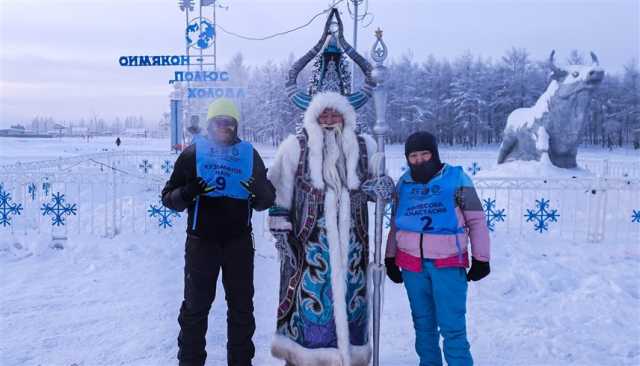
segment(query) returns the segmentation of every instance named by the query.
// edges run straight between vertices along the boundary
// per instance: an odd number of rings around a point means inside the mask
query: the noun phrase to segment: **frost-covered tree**
[[[483,86],[481,82],[481,61],[474,62],[472,54],[468,52],[461,56],[454,64],[455,75],[453,80],[450,85],[451,91],[451,97],[444,102],[452,107],[453,117],[451,123],[452,131],[454,135],[454,142],[461,143],[469,147],[477,144],[479,133],[484,132],[486,128],[486,122],[482,117],[482,111],[486,104],[482,94]]]
[[[402,143],[414,130],[432,131],[442,143],[463,144],[499,143],[508,116],[514,109],[532,106],[550,83],[547,60],[532,60],[528,50],[514,47],[506,51],[504,56],[495,61],[480,59],[468,52],[454,60],[438,59],[432,54],[419,61],[409,51],[388,65],[388,77],[386,83],[388,98],[386,121],[391,125],[388,141]],[[284,88],[288,70],[295,58],[291,55],[288,60],[279,64],[268,62],[247,72],[247,97],[243,105],[243,124],[247,126],[247,138],[276,143],[293,131],[302,114],[288,101]],[[585,143],[606,145],[609,136],[613,136],[616,144],[629,144],[633,139],[633,130],[640,128],[639,81],[637,61],[631,61],[621,74],[608,73],[600,87],[596,92],[584,127]],[[374,103],[370,102],[358,112],[359,121],[371,128],[375,122]],[[298,81],[300,88],[307,89],[314,76],[312,63],[300,74]],[[583,62],[582,54],[576,51],[569,55],[568,62]],[[361,73],[357,72],[356,80],[361,83]]]
[[[637,131],[635,133],[640,135],[640,73],[637,59],[632,59],[624,68],[624,72],[620,86],[621,92],[621,103],[622,107],[621,116],[624,132],[624,139],[628,141],[633,139],[632,132]],[[635,144],[640,144],[640,137],[636,136]]]

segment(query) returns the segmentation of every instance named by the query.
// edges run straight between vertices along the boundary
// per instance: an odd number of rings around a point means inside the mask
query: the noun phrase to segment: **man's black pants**
[[[255,329],[253,298],[254,293],[253,280],[253,272],[254,250],[252,236],[248,234],[234,239],[222,241],[206,241],[191,235],[187,237],[185,253],[185,279],[184,296],[178,320],[181,328],[178,340],[180,365],[204,365],[206,357],[205,339],[208,323],[208,314],[215,296],[217,279],[221,269],[227,305],[227,358],[229,366],[250,366],[255,350],[252,339]]]

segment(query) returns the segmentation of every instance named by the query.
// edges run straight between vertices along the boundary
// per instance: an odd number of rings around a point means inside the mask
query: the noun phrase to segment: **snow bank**
[[[160,235],[118,237],[112,239],[75,238],[62,250],[49,249],[47,236],[1,237],[0,242],[0,266],[3,280],[0,286],[0,365],[164,365],[175,364],[178,311],[182,297],[183,233],[170,236]],[[526,239],[514,239],[512,235],[498,235],[493,238],[492,273],[486,280],[470,284],[468,306],[469,336],[476,364],[498,366],[637,365],[640,361],[640,284],[640,247],[623,243],[588,244],[554,239],[537,234]],[[255,294],[257,329],[254,339],[257,349],[254,365],[282,365],[269,355],[269,346],[275,326],[279,264],[270,239],[257,235]],[[387,282],[382,323],[383,338],[381,363],[388,366],[418,364],[413,350],[414,336],[409,307],[403,287]],[[210,317],[207,344],[209,355],[207,365],[225,365],[226,309],[221,285]]]
[[[514,161],[508,162],[479,171],[475,176],[481,178],[506,178],[510,177],[527,178],[594,178],[594,174],[582,168],[567,169],[554,166],[550,161],[546,152],[542,157],[540,161]]]

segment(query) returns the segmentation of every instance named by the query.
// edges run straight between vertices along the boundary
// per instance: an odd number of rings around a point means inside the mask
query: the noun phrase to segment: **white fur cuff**
[[[276,358],[284,360],[297,366],[348,366],[343,365],[340,352],[335,348],[327,348],[311,349],[305,348],[284,336],[276,334],[273,340],[271,350],[272,355]],[[350,366],[367,366],[370,361],[372,352],[369,344],[361,346],[350,346],[351,362]]]

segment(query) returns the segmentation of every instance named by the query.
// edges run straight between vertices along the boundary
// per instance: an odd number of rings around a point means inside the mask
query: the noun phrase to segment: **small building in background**
[[[123,136],[131,137],[146,138],[147,138],[149,134],[147,129],[145,128],[128,128],[124,130]]]

